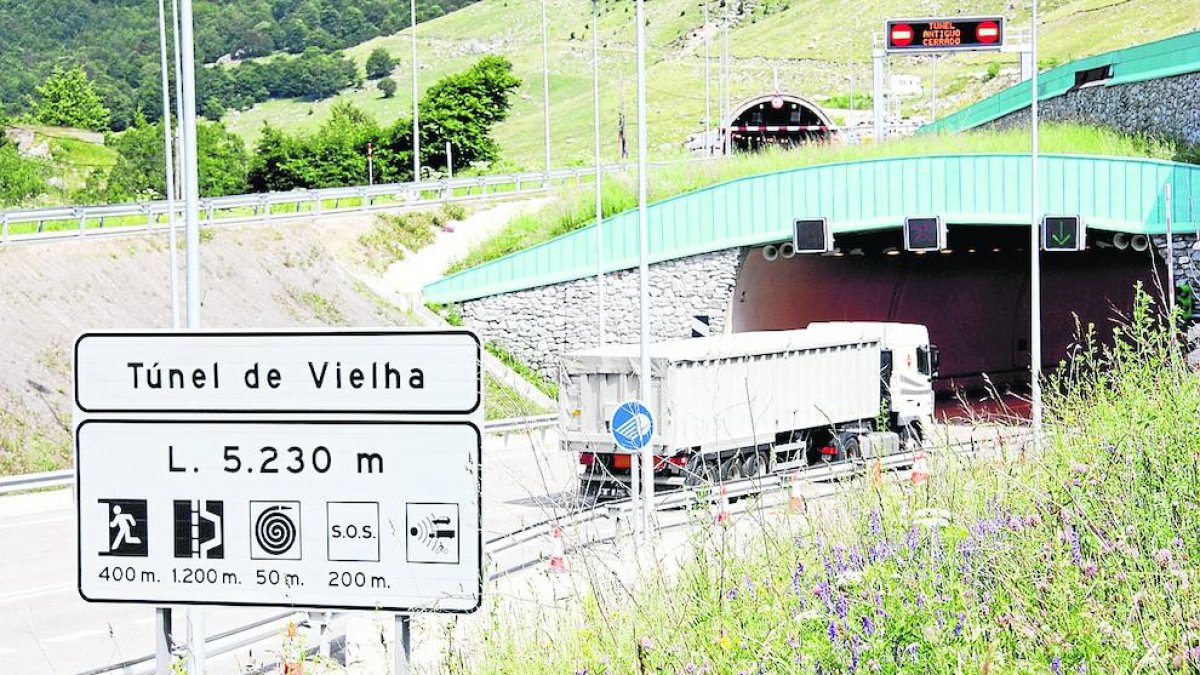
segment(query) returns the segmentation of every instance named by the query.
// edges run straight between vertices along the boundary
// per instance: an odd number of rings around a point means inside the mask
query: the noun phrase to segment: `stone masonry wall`
[[[1200,290],[1200,251],[1195,248],[1197,238],[1195,233],[1177,232],[1173,234],[1173,255],[1167,256],[1166,235],[1155,235],[1151,237],[1157,251],[1165,260],[1170,258],[1174,266],[1175,281],[1177,286],[1184,283],[1190,283],[1194,289]],[[1163,284],[1167,283],[1164,277]]]
[[[1181,140],[1189,146],[1200,146],[1200,71],[1173,77],[1108,87],[1100,85],[1082,88],[1040,103],[1038,116],[1044,120],[1081,123],[1111,127],[1123,132],[1136,132]],[[1027,108],[1000,118],[988,124],[985,128],[1029,127],[1029,112]]]
[[[584,279],[464,302],[461,307],[464,324],[479,331],[484,341],[494,341],[525,363],[535,368],[552,381],[557,377],[557,356],[564,352],[596,346],[598,340],[596,278],[592,276]],[[709,316],[712,335],[723,333],[743,250],[735,248],[655,264],[650,267],[651,340],[691,337],[694,315]],[[639,275],[636,269],[605,274],[606,340],[612,343],[633,343],[638,341],[639,303]]]

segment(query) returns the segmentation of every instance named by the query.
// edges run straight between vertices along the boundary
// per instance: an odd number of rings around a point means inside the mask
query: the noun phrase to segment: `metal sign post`
[[[651,403],[651,379],[649,347],[650,301],[649,293],[647,200],[648,176],[648,150],[645,53],[646,47],[644,8],[644,0],[637,0],[636,10],[638,135],[638,212],[639,234],[640,356],[639,380],[640,388],[639,397],[646,403]],[[648,540],[651,532],[650,525],[654,491],[653,446],[648,444],[640,450],[640,461],[630,464],[641,472],[641,530],[643,541]],[[639,506],[637,499],[638,490],[634,488],[634,506]],[[631,478],[637,478],[636,473]]]
[[[411,623],[410,616],[406,614],[395,614],[394,661],[393,675],[408,675],[411,671]]]

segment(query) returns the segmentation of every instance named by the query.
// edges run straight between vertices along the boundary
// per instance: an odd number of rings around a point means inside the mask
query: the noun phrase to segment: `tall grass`
[[[711,162],[672,164],[652,169],[649,175],[649,200],[656,201],[718,183],[758,174],[823,164],[893,157],[951,154],[1027,153],[1031,144],[1028,131],[1004,130],[912,137],[877,145],[811,145],[790,151],[774,150]],[[537,212],[516,217],[504,229],[475,246],[465,258],[452,264],[447,273],[460,271],[521,250],[593,223],[595,216],[593,187],[565,192]],[[1181,156],[1179,149],[1170,142],[1142,136],[1125,135],[1103,128],[1069,124],[1046,124],[1040,130],[1040,147],[1043,152],[1165,159]],[[636,173],[607,176],[602,184],[603,214],[607,217],[636,207]]]
[[[1180,356],[1175,338],[1143,296],[1111,348],[1086,335],[1071,366],[1049,385],[1043,449],[1010,446],[993,456],[970,462],[935,453],[931,482],[918,486],[860,480],[836,504],[813,503],[806,518],[764,516],[748,535],[711,527],[698,534],[684,563],[672,574],[651,575],[638,591],[600,581],[611,576],[593,570],[574,609],[498,614],[485,638],[486,650],[450,656],[461,669],[481,673],[1165,673],[1200,673],[1200,433],[1200,385]]]

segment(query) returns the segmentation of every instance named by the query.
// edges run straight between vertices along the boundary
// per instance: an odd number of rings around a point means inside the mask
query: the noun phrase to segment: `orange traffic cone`
[[[563,541],[561,528],[555,527],[552,532],[551,543],[551,552],[548,563],[550,572],[562,573],[567,571],[565,560],[565,549]]]
[[[801,475],[797,472],[789,475],[790,486],[789,487],[789,500],[788,509],[790,513],[796,514],[803,513],[806,509],[805,501],[801,493]]]
[[[925,450],[915,452],[911,475],[911,483],[915,486],[928,483],[930,477]]]
[[[716,524],[726,526],[729,524],[730,515],[729,510],[729,501],[726,486],[721,485],[719,491],[719,497],[716,503],[716,513],[714,519]]]

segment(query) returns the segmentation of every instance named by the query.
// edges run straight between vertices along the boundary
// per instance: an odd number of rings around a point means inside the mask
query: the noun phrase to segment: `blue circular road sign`
[[[639,401],[626,401],[616,408],[612,416],[611,427],[613,437],[618,446],[628,450],[640,450],[650,444],[654,429],[654,420],[648,408]]]

